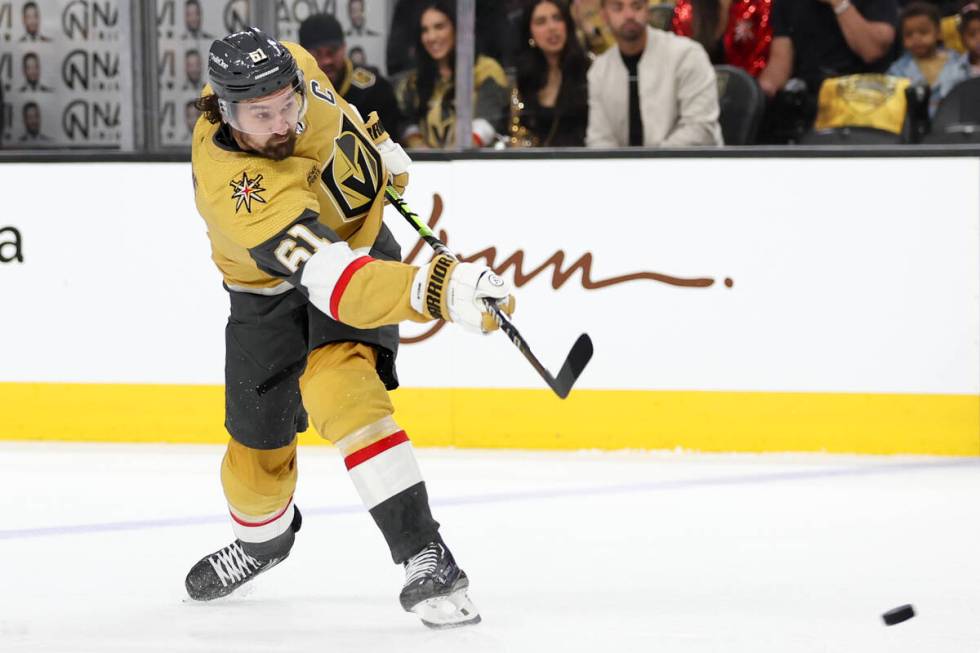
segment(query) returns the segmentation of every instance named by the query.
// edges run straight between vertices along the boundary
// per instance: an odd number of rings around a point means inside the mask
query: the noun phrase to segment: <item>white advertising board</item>
[[[407,200],[423,218],[431,217],[436,194],[443,206],[435,231],[445,230],[451,248],[468,257],[494,246],[497,265],[521,256],[516,322],[546,365],[556,366],[579,332],[591,333],[597,352],[579,387],[603,389],[977,394],[980,390],[980,161],[974,158],[919,159],[640,159],[472,161],[415,164]],[[221,384],[223,371],[223,328],[228,304],[192,201],[189,164],[9,164],[2,167],[6,198],[0,228],[16,228],[23,261],[0,262],[0,382]],[[449,325],[422,342],[403,346],[398,360],[402,384],[409,387],[541,387],[533,371],[504,337],[475,337]],[[415,243],[410,227],[390,208],[386,220],[408,252]],[[11,230],[0,232],[0,255],[12,253]],[[405,337],[424,335],[424,325],[405,326]],[[515,267],[508,264],[503,274],[514,282]]]

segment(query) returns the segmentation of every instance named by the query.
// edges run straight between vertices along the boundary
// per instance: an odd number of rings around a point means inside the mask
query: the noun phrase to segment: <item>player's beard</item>
[[[294,130],[290,130],[285,137],[273,136],[258,150],[259,154],[276,161],[281,161],[291,156],[294,152],[296,141],[296,134]]]

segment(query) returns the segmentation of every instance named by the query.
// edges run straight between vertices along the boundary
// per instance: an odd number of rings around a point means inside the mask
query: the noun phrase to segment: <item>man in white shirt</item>
[[[588,73],[589,91],[589,121],[586,146],[599,148],[632,146],[669,147],[724,144],[719,123],[719,108],[715,73],[703,48],[693,40],[649,27],[649,11],[647,0],[602,0],[602,13],[618,44],[599,56]]]

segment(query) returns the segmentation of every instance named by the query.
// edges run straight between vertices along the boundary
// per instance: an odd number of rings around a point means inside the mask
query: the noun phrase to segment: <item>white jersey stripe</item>
[[[251,543],[261,543],[269,541],[285,532],[291,526],[295,509],[291,498],[284,510],[262,516],[251,516],[242,514],[229,506],[232,517],[232,525],[235,536],[241,541]]]
[[[400,492],[422,481],[422,476],[416,461],[410,441],[406,441],[384,451],[348,470],[353,482],[366,508],[371,509]]]
[[[301,278],[302,285],[307,288],[310,300],[318,309],[326,314],[331,316],[331,300],[335,287],[350,263],[363,256],[352,251],[349,245],[343,240],[320,248],[309,259],[305,264]]]

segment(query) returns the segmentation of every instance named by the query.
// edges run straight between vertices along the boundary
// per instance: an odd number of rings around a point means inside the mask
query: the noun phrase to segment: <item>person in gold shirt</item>
[[[287,558],[302,520],[293,498],[297,475],[296,436],[309,422],[340,450],[355,486],[387,542],[394,562],[405,566],[406,580],[400,595],[401,605],[432,628],[478,623],[480,615],[467,596],[468,580],[441,538],[408,437],[394,419],[388,392],[399,384],[395,371],[399,322],[446,319],[479,332],[491,330],[484,299],[512,309],[509,285],[486,267],[439,257],[421,268],[400,263],[400,248],[382,221],[385,185],[405,188],[409,159],[372,113],[366,122],[339,96],[310,54],[295,44],[279,42],[252,28],[212,43],[208,59],[210,84],[196,103],[201,113],[192,136],[192,165],[196,206],[207,225],[213,256],[231,300],[226,335],[226,427],[231,437],[222,463],[221,479],[236,540],[194,564],[184,583],[192,599],[209,600],[226,595]]]
[[[447,0],[431,0],[424,3],[421,9],[418,28],[417,67],[400,82],[396,91],[406,122],[413,122],[402,131],[401,138],[409,148],[450,148],[456,145],[455,71],[456,63],[455,45],[456,37],[455,3]],[[496,60],[479,54],[474,61],[473,78],[473,118],[471,126],[472,142],[481,148],[495,145],[497,135],[505,133],[510,99],[510,84],[502,67]]]

